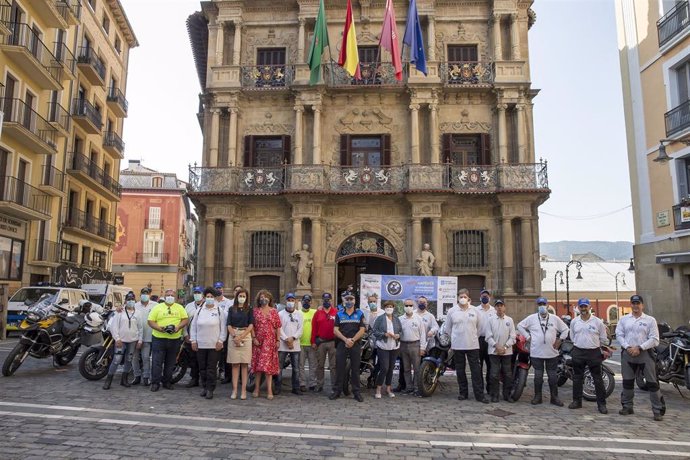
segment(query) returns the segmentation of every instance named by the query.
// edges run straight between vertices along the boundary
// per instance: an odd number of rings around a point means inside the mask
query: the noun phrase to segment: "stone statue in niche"
[[[425,243],[421,252],[419,256],[416,261],[417,271],[420,276],[431,276],[434,268],[435,261],[435,257],[432,252],[428,243]]]
[[[295,271],[297,276],[297,288],[311,288],[309,281],[313,268],[313,253],[309,251],[309,245],[304,244],[301,250],[296,251],[291,255],[296,259],[291,265]]]

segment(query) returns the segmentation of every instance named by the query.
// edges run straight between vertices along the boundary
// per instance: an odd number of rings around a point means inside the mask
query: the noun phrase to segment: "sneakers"
[[[382,397],[383,396],[379,393],[377,393],[374,395],[375,399],[381,399]]]
[[[582,408],[582,403],[578,401],[574,401],[570,403],[568,407],[570,409],[578,409]]]
[[[619,415],[621,415],[625,416],[634,414],[634,411],[632,407],[624,407],[619,411]]]

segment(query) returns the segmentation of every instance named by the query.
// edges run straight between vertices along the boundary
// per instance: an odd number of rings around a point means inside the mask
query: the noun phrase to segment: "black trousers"
[[[534,388],[535,394],[541,395],[543,384],[543,375],[545,367],[547,375],[549,387],[552,399],[553,398],[558,396],[557,373],[558,357],[545,359],[541,358],[531,357],[531,362],[534,369]]]
[[[221,353],[214,348],[210,349],[200,349],[196,352],[197,370],[202,388],[213,391],[216,386],[218,361]]]
[[[503,374],[503,397],[507,400],[511,393],[512,389],[513,380],[511,359],[511,355],[490,355],[491,368],[490,381],[491,396],[499,396],[500,375]]]
[[[473,350],[453,350],[456,373],[460,396],[468,397],[468,383],[466,375],[466,362],[469,364],[471,375],[473,391],[475,399],[480,400],[484,398],[484,394],[480,360],[480,352],[478,348]]]
[[[151,372],[152,376],[151,384],[171,383],[173,373],[180,345],[180,339],[165,339],[156,337],[152,337],[152,368]]]
[[[600,349],[582,349],[574,347],[572,353],[573,377],[573,401],[581,402],[582,400],[584,373],[586,366],[590,370],[594,383],[598,406],[606,405],[606,398],[604,385],[602,375],[602,367],[603,357]]]
[[[360,374],[361,348],[361,343],[357,342],[351,348],[347,348],[344,342],[338,340],[336,347],[336,374],[337,378],[336,389],[335,391],[339,393],[343,391],[345,374],[346,362],[349,357],[351,364],[350,380],[353,394],[358,394],[360,391]]]
[[[183,345],[187,350],[189,354],[190,358],[189,366],[190,364],[190,373],[191,379],[195,381],[199,381],[200,373],[199,375],[200,370],[198,361],[197,356],[197,352],[193,351],[192,347],[190,342],[184,342]]]
[[[377,349],[378,359],[381,366],[376,378],[376,386],[382,386],[385,381],[385,385],[390,386],[392,382],[392,379],[395,363],[399,353],[399,349],[389,350],[385,350]]]
[[[486,389],[487,393],[491,394],[491,388],[492,382],[490,378],[491,372],[492,363],[488,351],[488,344],[483,336],[479,336],[480,356],[480,363],[482,370],[485,375]]]

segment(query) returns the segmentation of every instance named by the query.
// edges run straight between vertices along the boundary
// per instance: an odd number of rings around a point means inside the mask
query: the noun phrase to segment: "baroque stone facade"
[[[428,76],[405,64],[403,82],[390,77],[390,55],[376,50],[386,2],[363,0],[353,2],[363,80],[350,79],[329,57],[338,55],[346,5],[345,0],[326,0],[331,55],[324,53],[321,82],[310,86],[307,61],[319,0],[267,1],[226,0],[202,2],[202,11],[189,16],[188,25],[202,90],[199,118],[204,137],[201,165],[190,169],[191,195],[200,214],[199,277],[207,284],[222,278],[226,286],[240,283],[255,291],[266,286],[281,296],[297,285],[290,255],[307,243],[313,253],[312,293],[337,292],[365,272],[416,274],[415,261],[425,243],[429,243],[436,258],[434,275],[459,276],[460,285],[470,287],[478,298],[479,289],[486,287],[526,309],[540,289],[537,208],[549,195],[545,164],[534,157],[532,101],[538,92],[530,87],[527,36],[532,22],[531,1],[501,0],[419,0],[418,4],[428,61]],[[396,1],[399,38],[403,35],[408,1]]]

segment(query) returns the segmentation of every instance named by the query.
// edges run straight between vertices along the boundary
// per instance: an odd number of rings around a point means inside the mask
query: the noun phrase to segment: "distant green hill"
[[[560,260],[564,261],[569,260],[572,254],[581,254],[591,252],[599,256],[608,261],[616,260],[621,261],[627,260],[633,257],[633,243],[624,241],[609,242],[607,241],[560,241],[558,242],[545,242],[540,244],[540,251],[542,256],[546,256],[552,260]]]

